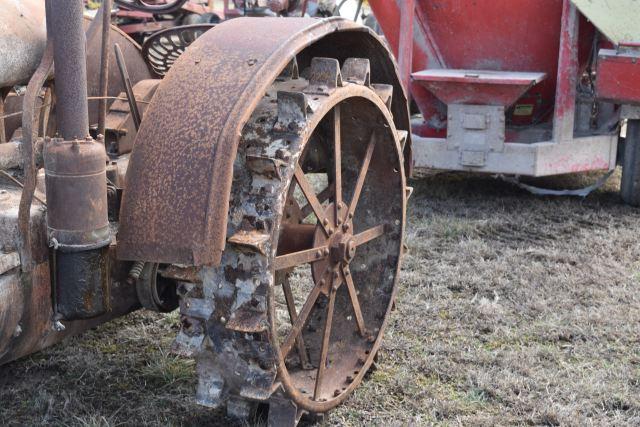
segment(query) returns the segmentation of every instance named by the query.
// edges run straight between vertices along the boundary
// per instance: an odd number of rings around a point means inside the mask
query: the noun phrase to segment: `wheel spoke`
[[[357,246],[359,246],[381,236],[385,233],[385,226],[386,225],[383,224],[373,227],[355,235],[354,236],[354,240]]]
[[[360,332],[361,336],[366,337],[366,329],[363,316],[356,289],[348,266],[343,266],[341,271],[345,283],[346,283],[351,301],[355,316],[357,325]]]
[[[376,141],[375,132],[371,135],[366,151],[365,156],[362,163],[354,190],[352,199],[351,200],[348,212],[348,218],[352,218],[355,212],[357,205],[366,177],[368,170],[375,146]]]
[[[337,287],[337,283],[333,282],[329,297],[328,309],[326,316],[321,349],[321,353],[316,378],[314,392],[314,400],[317,400],[320,392],[324,375],[326,369],[327,359],[330,341],[333,317]]]
[[[279,270],[317,261],[324,259],[326,257],[325,252],[329,249],[325,246],[321,246],[301,251],[291,253],[284,255],[276,256],[275,261],[275,271]]]
[[[339,212],[342,199],[342,187],[341,164],[341,119],[340,104],[338,104],[333,108],[334,122],[334,174],[335,198],[334,203],[336,224],[340,225],[341,219]]]
[[[283,291],[292,326],[298,318],[296,311],[295,302],[288,277],[285,277],[282,283]],[[302,334],[296,338],[295,342],[296,346],[300,359],[301,365],[304,369],[308,369],[310,366],[308,355],[306,351],[306,348]]]
[[[328,199],[333,193],[333,184],[330,184],[316,196],[321,204]],[[308,217],[313,211],[311,204],[307,203],[304,207],[300,208],[302,215],[302,219]]]
[[[327,234],[329,225],[328,221],[325,216],[322,206],[315,193],[312,187],[306,178],[299,164],[296,166],[294,173],[295,178],[301,190],[305,196],[318,220]]]
[[[320,293],[320,286],[314,286],[303,306],[296,321],[292,325],[292,327],[287,336],[281,348],[281,354],[284,360],[291,350],[296,339],[304,327]]]

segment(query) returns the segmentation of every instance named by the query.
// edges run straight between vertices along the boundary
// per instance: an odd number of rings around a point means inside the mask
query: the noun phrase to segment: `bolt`
[[[341,392],[339,391],[341,390],[338,389],[334,390],[334,397],[335,397],[339,396]]]
[[[321,258],[322,256],[322,252],[323,254],[322,250],[318,250],[316,253],[316,258]]]
[[[345,222],[342,226],[342,228],[344,232],[348,232],[349,228],[350,228],[349,224]]]
[[[333,228],[329,227],[327,229],[327,233],[330,237],[332,235],[334,231]]]
[[[333,276],[336,280],[337,278],[338,280],[339,274],[336,270],[333,274]]]
[[[323,221],[323,223],[325,226],[329,224],[328,218],[327,220],[326,217]]]
[[[324,286],[325,282],[324,278],[323,280],[322,278],[319,283],[320,286]]]
[[[59,321],[61,320],[55,320],[53,323],[52,327],[54,331],[60,332],[64,331],[66,329],[64,325]]]
[[[325,256],[329,255],[329,249],[327,248],[326,247],[323,251],[323,252]]]
[[[353,376],[350,375],[346,377],[347,384],[348,383],[352,383],[354,380]]]
[[[344,273],[347,277],[348,276],[350,275],[350,271],[349,269],[345,269]]]
[[[354,215],[353,214],[351,211],[348,215],[348,218],[351,219],[352,219]]]

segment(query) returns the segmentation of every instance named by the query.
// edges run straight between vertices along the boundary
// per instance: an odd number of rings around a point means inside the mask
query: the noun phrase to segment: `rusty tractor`
[[[210,407],[226,407],[230,416],[249,417],[259,402],[268,404],[270,425],[294,425],[304,413],[322,414],[344,401],[361,382],[376,356],[394,299],[402,254],[407,192],[403,151],[410,147],[408,103],[391,55],[375,33],[342,18],[237,18],[190,35],[190,46],[177,56],[170,45],[184,45],[180,31],[166,36],[151,54],[167,68],[157,72],[147,66],[139,46],[110,23],[110,0],[92,21],[83,19],[82,0],[0,1],[0,32],[0,100],[0,363],[6,363],[44,348],[68,336],[143,307],[164,313],[180,307],[181,327],[173,351],[197,361],[197,402]]]

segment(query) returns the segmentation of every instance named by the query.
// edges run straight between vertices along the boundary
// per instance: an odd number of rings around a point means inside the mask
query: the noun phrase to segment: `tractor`
[[[343,402],[364,379],[376,356],[394,301],[402,255],[407,197],[405,154],[411,143],[408,103],[393,57],[381,39],[369,29],[340,18],[234,18],[195,34],[178,29],[164,38],[150,55],[166,67],[157,74],[134,41],[110,24],[111,1],[107,0],[93,21],[83,18],[83,0],[3,0],[0,4],[0,264],[0,364],[23,357],[97,325],[141,308],[162,312],[180,309],[180,327],[172,351],[196,360],[198,383],[195,400],[208,407],[225,407],[229,416],[248,418],[259,404],[267,404],[270,425],[295,425],[303,414],[322,414]],[[155,5],[135,0],[138,10],[153,12]],[[163,4],[167,13],[184,1]]]

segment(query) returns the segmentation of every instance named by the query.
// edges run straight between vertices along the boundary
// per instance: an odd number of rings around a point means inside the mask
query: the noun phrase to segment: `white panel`
[[[612,41],[617,44],[621,42],[640,42],[640,0],[572,0],[579,10],[584,15],[603,33]]]

